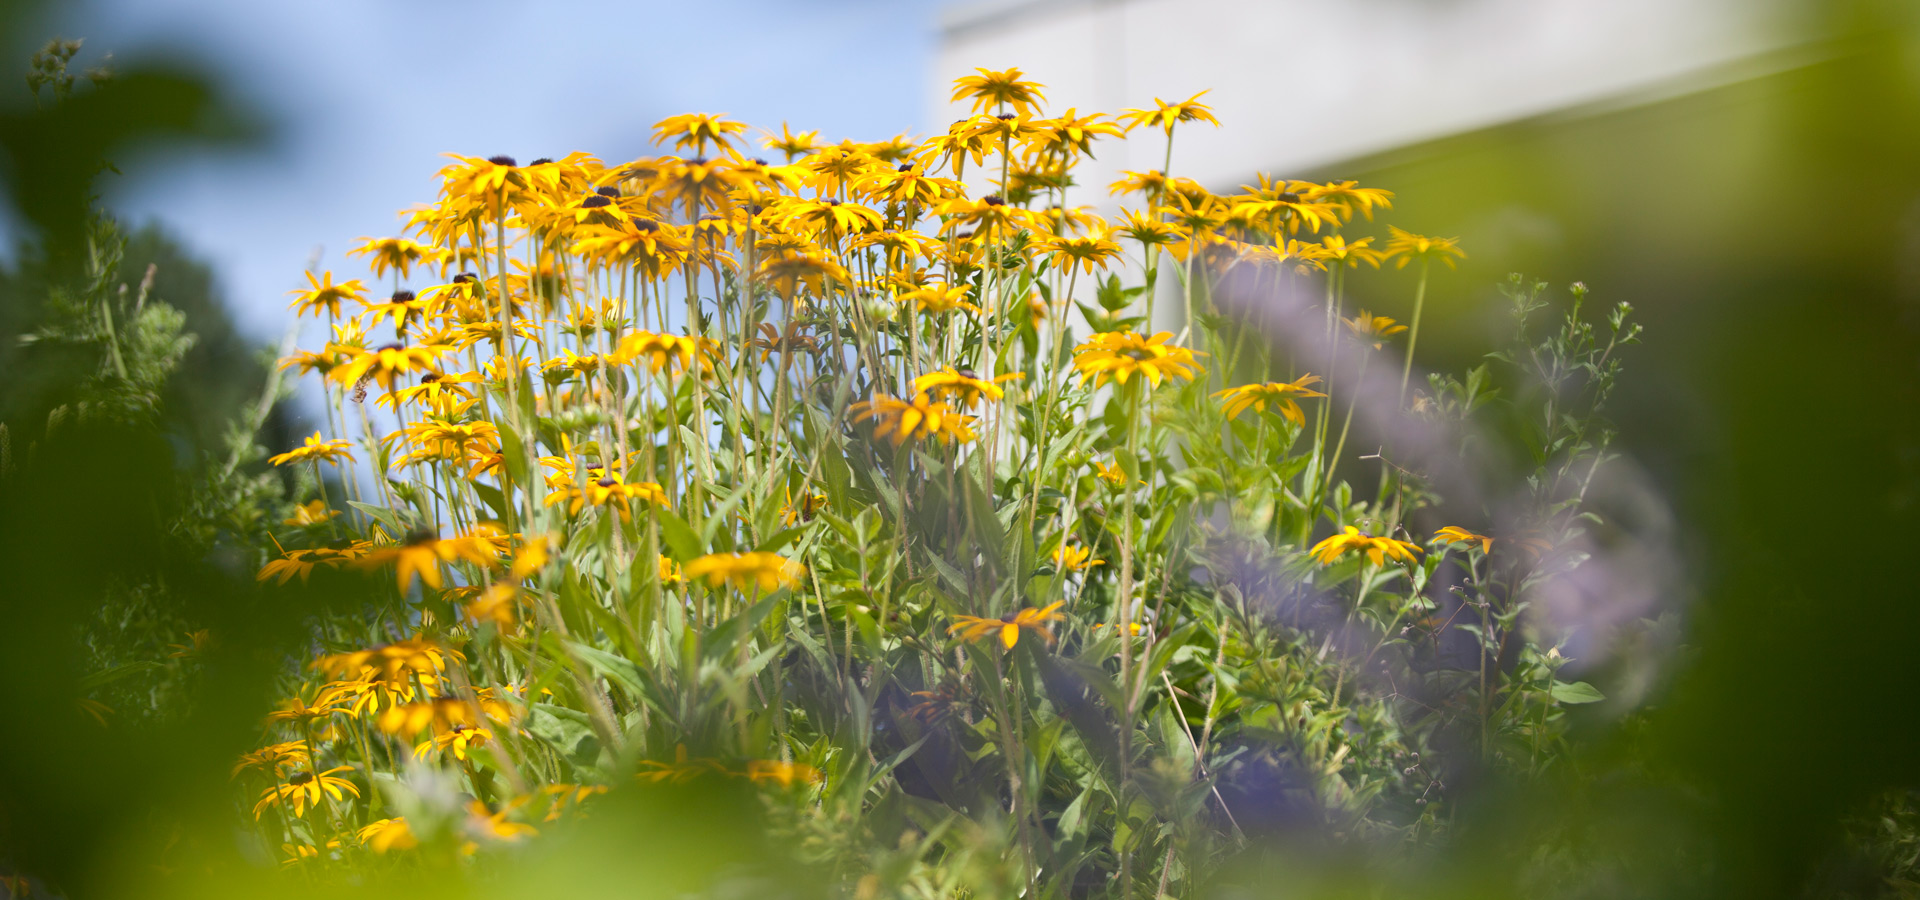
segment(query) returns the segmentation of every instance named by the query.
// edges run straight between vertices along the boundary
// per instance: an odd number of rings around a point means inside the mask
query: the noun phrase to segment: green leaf
[[[682,562],[690,561],[704,555],[705,547],[699,536],[684,519],[670,509],[659,507],[655,511],[660,528],[661,539],[668,550],[671,557]]]
[[[1589,684],[1584,682],[1570,683],[1555,681],[1550,690],[1551,699],[1564,704],[1580,704],[1598,702],[1604,700],[1606,696]]]

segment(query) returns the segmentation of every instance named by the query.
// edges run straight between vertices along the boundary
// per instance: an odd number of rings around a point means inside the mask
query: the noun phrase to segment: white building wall
[[[927,128],[934,131],[967,113],[964,104],[949,104],[952,79],[978,68],[1019,67],[1046,87],[1048,109],[1110,112],[1150,105],[1155,96],[1175,102],[1202,90],[1223,126],[1183,125],[1176,136],[1172,172],[1224,190],[1262,171],[1283,175],[1462,131],[1591,103],[1712,84],[1791,44],[1796,36],[1773,0],[1036,0],[993,0],[947,8],[927,100]],[[1097,160],[1082,166],[1075,203],[1108,206],[1105,186],[1122,170],[1160,169],[1164,143],[1158,135],[1138,131],[1130,141],[1096,144]]]

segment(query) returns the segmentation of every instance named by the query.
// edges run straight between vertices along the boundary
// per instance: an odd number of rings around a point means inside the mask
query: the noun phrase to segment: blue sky
[[[363,273],[359,260],[342,257],[359,236],[398,233],[397,210],[432,198],[442,152],[534,158],[583,149],[611,162],[645,155],[650,124],[667,115],[693,111],[726,113],[759,127],[819,129],[824,137],[874,139],[922,129],[921,116],[938,0],[697,0],[669,3],[354,0],[86,0],[61,5],[52,26],[63,36],[86,38],[85,62],[110,49],[123,59],[162,51],[194,61],[263,113],[274,127],[271,141],[243,153],[193,154],[140,166],[134,177],[103,183],[108,206],[130,224],[158,218],[213,267],[242,327],[266,342],[288,326],[285,292],[304,282],[300,274],[314,257],[338,275]]]

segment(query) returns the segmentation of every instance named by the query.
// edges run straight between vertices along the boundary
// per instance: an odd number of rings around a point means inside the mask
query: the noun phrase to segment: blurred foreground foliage
[[[1916,686],[1908,646],[1920,623],[1899,539],[1914,532],[1915,340],[1889,273],[1822,271],[1786,288],[1731,298],[1693,334],[1691,366],[1655,363],[1686,381],[1713,418],[1711,458],[1678,471],[1700,596],[1673,679],[1650,687],[1639,712],[1576,721],[1550,767],[1466,769],[1454,780],[1448,839],[1408,849],[1279,828],[1248,844],[1191,886],[1193,896],[1914,896],[1916,737],[1901,711]],[[253,746],[290,661],[306,658],[316,630],[377,615],[371,599],[392,582],[324,571],[282,586],[256,584],[251,565],[291,502],[282,482],[263,473],[258,432],[275,387],[222,402],[184,428],[180,400],[167,398],[192,339],[181,316],[141,289],[141,274],[111,265],[120,240],[105,218],[61,211],[56,200],[17,200],[40,231],[44,271],[9,282],[0,416],[9,427],[0,488],[0,671],[9,687],[0,697],[0,863],[32,878],[20,888],[69,896],[250,896],[340,892],[247,852],[235,836],[231,761]],[[746,781],[709,779],[623,788],[517,855],[464,863],[455,849],[420,866],[366,871],[355,893],[405,895],[683,896],[692,893],[806,896],[860,883],[857,872],[826,872],[795,860],[832,858],[840,841],[879,872],[899,871],[920,851],[887,808],[811,831],[769,809]],[[94,167],[42,165],[32,153],[13,156],[16,185],[46,175],[45,197],[85,200]],[[72,132],[97,159],[116,123],[50,126],[25,115],[7,119],[7,148]],[[206,97],[189,77],[154,74],[181,118]],[[152,638],[188,625],[222,636],[217,643],[162,652]],[[1886,80],[1886,46],[1847,59],[1848,78]],[[1432,384],[1435,403],[1476,393],[1469,376]],[[995,877],[992,836],[980,832],[978,880]],[[97,90],[104,95],[146,76],[134,71]],[[117,117],[111,96],[89,106]],[[1531,284],[1509,286],[1524,307]],[[145,717],[142,702],[174,712]]]

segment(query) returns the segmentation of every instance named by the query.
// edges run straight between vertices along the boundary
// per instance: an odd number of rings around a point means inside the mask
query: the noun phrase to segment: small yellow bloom
[[[337,801],[344,800],[344,794],[351,793],[356,799],[361,795],[356,785],[335,773],[352,771],[351,766],[340,766],[322,772],[304,771],[296,772],[284,782],[265,789],[253,811],[256,821],[269,805],[291,806],[293,815],[300,818],[309,807],[319,807],[323,794]]]
[[[818,783],[824,780],[824,775],[817,769],[806,764],[773,760],[749,760],[745,766],[744,775],[753,782],[763,784],[777,784],[785,789],[801,783]]]
[[[731,583],[740,590],[747,591],[750,587],[761,593],[769,593],[781,587],[794,585],[805,572],[805,566],[773,553],[763,552],[709,554],[687,563],[683,569],[687,579],[705,578],[710,588],[717,588],[726,583]]]
[[[1464,259],[1466,255],[1458,246],[1459,238],[1435,238],[1414,234],[1389,225],[1390,237],[1386,245],[1385,256],[1394,259],[1396,268],[1402,268],[1415,259],[1439,259],[1451,269],[1456,267],[1456,258]]]
[[[365,288],[362,282],[356,279],[334,284],[330,271],[324,273],[323,279],[315,279],[310,272],[305,273],[311,289],[304,291],[295,290],[287,292],[296,296],[290,307],[303,316],[325,310],[331,319],[339,317],[341,301],[350,300],[360,301]]]
[[[1099,478],[1114,486],[1121,485],[1125,480],[1124,471],[1116,464],[1110,464],[1094,459],[1093,464]]]
[[[1457,526],[1446,526],[1435,532],[1434,541],[1443,541],[1449,544],[1465,543],[1470,544],[1478,543],[1482,553],[1490,553],[1494,538],[1471,532]]]
[[[1086,343],[1076,346],[1073,366],[1080,372],[1083,383],[1090,380],[1096,388],[1110,380],[1123,385],[1134,375],[1144,375],[1155,387],[1165,378],[1191,379],[1201,368],[1195,359],[1194,350],[1166,344],[1172,337],[1171,332],[1161,332],[1149,338],[1127,331],[1095,333]]]
[[[1065,601],[1057,601],[1043,608],[1026,608],[1000,619],[961,615],[953,615],[949,633],[967,641],[977,641],[996,636],[1004,647],[1010,649],[1016,646],[1022,628],[1030,629],[1051,644],[1055,638],[1047,623],[1065,619],[1056,611]]]
[[[1181,122],[1202,121],[1218,126],[1219,122],[1213,115],[1210,107],[1197,101],[1209,91],[1202,91],[1183,101],[1171,104],[1155,97],[1156,109],[1128,109],[1118,118],[1127,132],[1142,125],[1162,127],[1170,137],[1176,124]]]
[[[663,587],[669,587],[684,583],[686,579],[679,563],[671,558],[661,555],[658,559],[658,569],[660,582]]]
[[[1412,543],[1384,537],[1376,537],[1362,533],[1355,526],[1346,526],[1344,533],[1331,536],[1315,545],[1309,553],[1322,564],[1332,564],[1348,552],[1363,552],[1374,565],[1382,565],[1387,558],[1411,564],[1415,561],[1415,554],[1420,552],[1418,547]]]
[[[964,99],[973,100],[972,111],[978,113],[1003,105],[1010,107],[1017,113],[1030,114],[1036,111],[1038,102],[1045,100],[1040,83],[1020,80],[1023,73],[1018,67],[995,71],[983,68],[976,68],[977,75],[963,76],[955,80],[950,102],[958,102]]]
[[[1223,411],[1228,418],[1236,418],[1249,408],[1265,412],[1270,404],[1279,415],[1297,424],[1304,424],[1303,413],[1295,398],[1325,398],[1326,394],[1312,390],[1308,386],[1322,381],[1318,375],[1304,375],[1292,382],[1275,382],[1240,386],[1215,393],[1213,398],[1223,401]]]
[[[1362,309],[1354,318],[1342,320],[1356,339],[1363,343],[1370,343],[1375,350],[1381,349],[1386,339],[1394,335],[1408,330],[1406,326],[1396,324],[1394,318],[1372,315],[1369,311]]]
[[[975,440],[976,436],[969,427],[975,417],[952,412],[945,403],[933,402],[926,394],[920,393],[911,402],[884,395],[875,395],[872,400],[854,403],[849,411],[854,413],[853,422],[875,420],[874,437],[889,438],[896,448],[911,439],[934,438],[966,443]]]
[[[357,838],[367,847],[377,853],[383,854],[393,850],[411,849],[418,846],[418,841],[404,817],[393,817],[374,821],[356,831]]]
[[[444,755],[450,753],[459,761],[466,762],[468,749],[484,746],[493,736],[488,729],[458,723],[446,730],[436,734],[430,739],[416,746],[414,753],[416,759],[424,760],[437,751]]]
[[[313,435],[306,439],[304,445],[284,453],[270,457],[269,462],[275,466],[313,461],[338,462],[342,460],[349,462],[354,461],[349,442],[344,440],[325,440],[320,432],[316,431]]]
[[[912,385],[916,394],[925,394],[933,401],[944,401],[957,398],[965,408],[973,408],[983,396],[993,400],[1004,399],[1004,391],[998,386],[998,382],[1020,376],[1024,373],[1013,373],[990,381],[980,378],[970,370],[949,368],[916,377]]]
[[[306,504],[296,506],[292,516],[282,521],[283,525],[301,527],[325,524],[331,519],[340,515],[339,511],[328,508],[325,501],[317,499]]]
[[[1060,571],[1067,572],[1084,571],[1105,563],[1104,559],[1092,558],[1091,551],[1087,548],[1075,545],[1063,544],[1052,555],[1053,562]]]

